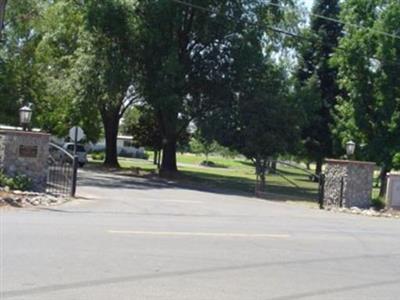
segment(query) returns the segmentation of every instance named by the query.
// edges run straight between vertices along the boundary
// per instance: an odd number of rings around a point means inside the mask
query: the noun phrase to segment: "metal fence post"
[[[72,182],[71,193],[71,197],[75,197],[76,191],[77,180],[78,162],[78,158],[75,154],[73,162],[73,171]]]
[[[325,175],[321,173],[319,176],[319,205],[320,209],[323,209],[324,207],[324,191],[325,179]]]
[[[342,209],[344,203],[343,202],[344,199],[343,198],[344,194],[343,196],[344,192],[344,177],[341,177],[340,186],[340,197],[339,201],[340,200],[339,204]]]

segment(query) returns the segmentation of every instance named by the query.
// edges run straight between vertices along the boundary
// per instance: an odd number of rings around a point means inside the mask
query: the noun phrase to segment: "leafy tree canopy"
[[[393,37],[386,33],[398,32],[398,17],[400,13],[400,3],[395,0],[386,1],[382,0],[363,1],[359,0],[350,0],[343,3],[342,20],[354,24],[363,24],[363,27],[345,26],[346,34],[339,43],[342,50],[337,51],[333,61],[339,67],[339,83],[348,93],[338,104],[338,115],[336,133],[341,139],[343,145],[351,137],[362,147],[362,151],[358,152],[363,158],[377,162],[382,168],[382,175],[392,168],[393,157],[400,149],[400,108],[399,104],[400,94],[400,79],[398,75],[400,70],[400,38]]]

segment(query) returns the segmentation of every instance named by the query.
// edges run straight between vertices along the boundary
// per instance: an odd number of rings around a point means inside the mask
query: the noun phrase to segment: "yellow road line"
[[[121,230],[108,230],[107,232],[111,234],[132,235],[142,235],[165,236],[189,236],[212,237],[226,237],[249,238],[280,238],[282,239],[291,237],[287,234],[273,234],[251,233],[225,233],[221,232],[217,233],[211,232],[177,232],[155,231],[133,231],[125,230],[127,231]]]
[[[161,202],[166,203],[164,202],[169,203],[175,203],[192,204],[200,204],[204,203],[202,201],[190,200],[158,200]]]

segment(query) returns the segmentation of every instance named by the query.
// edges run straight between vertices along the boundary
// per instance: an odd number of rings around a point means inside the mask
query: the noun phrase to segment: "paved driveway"
[[[0,299],[37,300],[101,300],[169,299],[237,300],[344,299],[398,299],[400,292],[400,221],[326,212],[297,205],[265,201],[243,196],[221,194],[176,188],[160,183],[137,179],[84,172],[80,174],[79,194],[86,199],[49,209],[9,210],[1,212],[1,287]]]

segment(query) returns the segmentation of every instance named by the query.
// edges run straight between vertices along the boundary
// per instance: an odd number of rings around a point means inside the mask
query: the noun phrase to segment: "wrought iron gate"
[[[61,147],[50,142],[49,151],[47,187],[47,192],[54,195],[61,196],[75,196],[77,176],[77,166],[78,168],[77,158]]]
[[[300,170],[309,176],[309,179],[317,183],[318,185],[317,190],[317,194],[314,200],[318,202],[320,208],[323,208],[324,200],[324,190],[325,180],[325,176],[322,172],[320,175],[317,175],[305,168],[301,167],[298,165],[294,163],[280,160],[271,160],[268,162],[279,164],[288,167]],[[280,176],[287,181],[292,185],[298,188],[299,188],[296,184],[295,182],[294,182],[277,169],[276,168],[275,173],[276,175]],[[256,190],[257,191],[258,178],[257,177]]]

